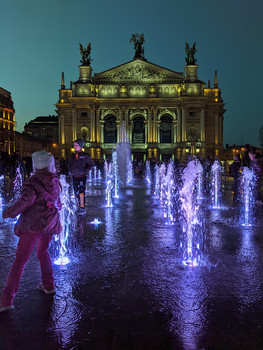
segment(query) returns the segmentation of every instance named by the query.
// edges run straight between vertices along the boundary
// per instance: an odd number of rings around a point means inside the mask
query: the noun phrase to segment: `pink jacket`
[[[18,200],[10,207],[3,212],[3,217],[5,218],[9,217],[13,218],[22,213],[15,227],[15,234],[19,236],[24,233],[46,233],[57,234],[61,232],[62,228],[60,223],[59,212],[61,205],[59,195],[60,193],[59,180],[56,174],[45,172],[37,172],[37,173],[25,181],[23,185],[21,198]]]

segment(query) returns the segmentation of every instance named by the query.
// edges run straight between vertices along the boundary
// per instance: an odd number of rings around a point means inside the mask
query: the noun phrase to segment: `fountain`
[[[165,188],[165,183],[166,169],[166,165],[163,163],[158,169],[158,177],[159,181],[158,182],[159,186],[158,187],[157,194],[159,198],[161,206],[163,206],[165,191],[164,186]]]
[[[154,168],[154,196],[157,198],[158,197],[159,185],[160,180],[159,175],[159,167],[157,163]]]
[[[22,175],[20,171],[20,166],[18,166],[16,170],[16,174],[13,186],[13,194],[11,202],[12,203],[16,202],[20,197],[22,192]]]
[[[130,155],[127,159],[127,183],[130,183],[133,179],[133,167],[130,157]]]
[[[197,184],[197,199],[202,200],[200,199],[204,199],[204,180],[203,178],[204,174],[204,170],[202,165],[200,161],[197,160],[197,179],[198,177]]]
[[[202,224],[198,217],[199,206],[197,204],[197,181],[198,167],[196,161],[191,160],[187,165],[182,174],[183,184],[181,189],[179,193],[179,199],[181,203],[182,225],[182,232],[183,232],[181,245],[180,246],[183,251],[183,264],[187,266],[196,266],[200,260],[202,255],[201,247],[203,242],[201,229]]]
[[[211,197],[212,207],[213,209],[217,209],[221,208],[221,198],[222,196],[221,187],[222,169],[219,161],[217,160],[216,159],[212,166],[211,171]]]
[[[74,212],[72,208],[71,202],[71,198],[69,194],[69,189],[70,185],[67,183],[65,175],[60,175],[60,182],[62,189],[60,196],[60,200],[62,204],[62,208],[59,213],[60,215],[60,221],[62,226],[62,230],[60,234],[55,236],[55,241],[58,242],[59,250],[59,255],[57,259],[53,262],[57,265],[67,265],[70,261],[68,254],[67,242],[68,240],[69,230],[71,222],[71,217],[74,217]]]
[[[119,170],[117,158],[117,153],[115,150],[112,154],[112,170],[114,186],[114,198],[118,198],[119,196]]]
[[[130,160],[131,158],[130,144],[125,130],[125,122],[123,122],[123,123],[120,127],[120,141],[116,146],[117,158],[119,173],[119,178],[122,185],[125,186],[132,179],[131,176],[132,165]]]
[[[174,165],[172,161],[173,160],[171,160],[167,168],[167,172],[165,177],[164,188],[165,188],[164,195],[165,197],[164,201],[165,207],[164,214],[167,219],[167,220],[166,224],[171,225],[175,224],[174,223],[174,204],[173,202],[174,198],[175,182],[175,178]]]
[[[247,168],[249,167],[244,167],[241,175],[240,184],[240,190],[241,194],[240,199],[240,222],[242,226],[246,226],[247,227],[252,226],[255,222],[255,188],[256,186],[255,175],[252,169]]]
[[[150,163],[147,159],[146,164],[145,169],[146,167],[145,174],[145,178],[148,184],[151,184],[151,174],[150,167]]]

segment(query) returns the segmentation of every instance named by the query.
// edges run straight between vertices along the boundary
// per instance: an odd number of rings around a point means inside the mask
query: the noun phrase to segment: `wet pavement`
[[[115,199],[113,208],[105,208],[105,195],[103,184],[90,185],[88,192],[87,217],[75,217],[75,226],[70,230],[69,245],[71,263],[65,266],[54,265],[54,273],[57,292],[56,296],[48,296],[36,289],[40,278],[40,268],[34,251],[25,270],[14,304],[16,310],[0,314],[0,350],[27,349],[41,350],[74,349],[125,349],[225,350],[252,350],[263,349],[263,232],[262,226],[263,208],[258,208],[258,221],[256,226],[247,229],[239,225],[236,210],[232,207],[230,185],[226,182],[223,195],[224,209],[212,210],[206,207],[203,213],[206,219],[205,232],[206,239],[203,262],[194,268],[182,266],[178,227],[166,225],[162,210],[143,179],[139,179],[122,191],[119,199]],[[2,289],[15,254],[17,239],[13,234],[13,225],[6,221],[0,223],[0,288]],[[103,223],[97,227],[89,223],[97,216]],[[52,258],[57,257],[54,241],[50,250]]]

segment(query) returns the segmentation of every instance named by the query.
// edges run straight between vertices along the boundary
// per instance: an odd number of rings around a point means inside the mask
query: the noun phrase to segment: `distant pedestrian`
[[[34,175],[26,180],[23,185],[21,198],[10,207],[2,212],[3,219],[11,217],[12,219],[21,214],[15,226],[15,234],[20,237],[17,248],[16,257],[9,273],[6,285],[1,296],[0,312],[13,309],[13,300],[18,289],[23,270],[37,242],[37,256],[40,263],[42,275],[42,280],[37,289],[39,289],[47,294],[54,294],[55,290],[52,265],[48,251],[49,244],[52,238],[53,234],[59,234],[62,228],[60,223],[59,214],[61,207],[59,196],[60,192],[59,180],[55,172],[55,168],[54,157],[49,153],[43,150],[32,154]]]
[[[75,153],[71,154],[69,162],[69,172],[73,179],[73,185],[75,194],[77,201],[79,207],[78,214],[82,215],[86,215],[85,206],[85,194],[86,178],[89,171],[92,167],[92,161],[89,154],[82,151],[84,144],[84,139],[78,139],[74,141],[74,145]]]
[[[263,175],[262,166],[262,159],[258,157],[255,149],[251,148],[249,151],[250,164],[250,168],[253,169],[256,179],[256,200],[257,202],[262,204],[261,192],[260,192],[262,184]]]
[[[240,177],[241,159],[239,154],[236,154],[234,157],[234,161],[230,166],[230,176],[233,177],[234,181],[233,190],[234,194],[233,195],[233,203],[236,204],[238,203],[238,201],[239,185]]]

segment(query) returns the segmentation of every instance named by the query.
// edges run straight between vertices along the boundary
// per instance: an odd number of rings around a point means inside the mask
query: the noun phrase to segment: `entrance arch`
[[[104,129],[104,143],[117,143],[117,129],[116,116],[115,116],[111,114],[106,116],[105,115],[104,122],[105,120]]]
[[[145,124],[144,117],[142,116],[136,116],[133,120],[132,138],[132,142],[136,144],[140,144],[145,143]]]
[[[160,143],[172,143],[172,118],[170,115],[166,114],[161,117],[160,128]]]

